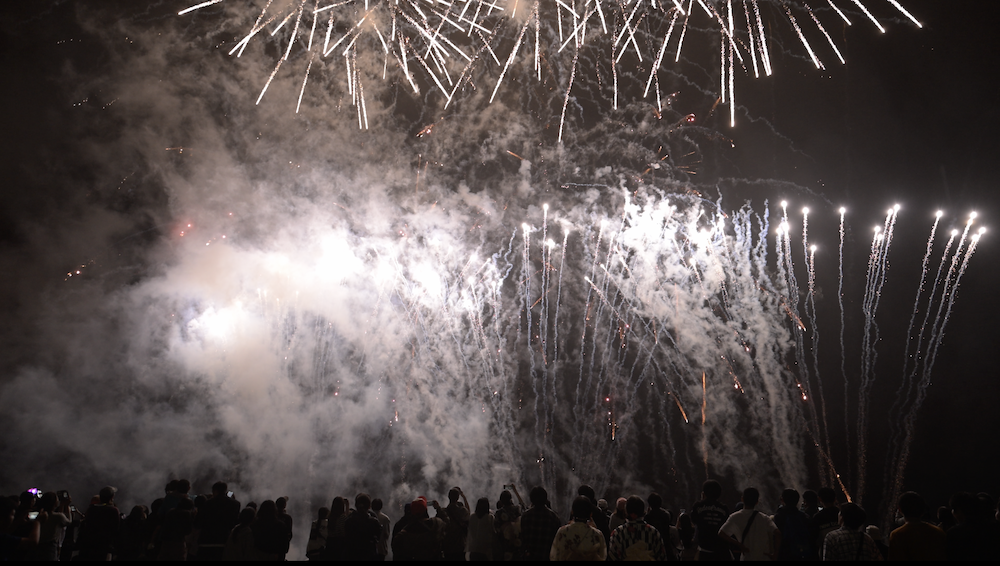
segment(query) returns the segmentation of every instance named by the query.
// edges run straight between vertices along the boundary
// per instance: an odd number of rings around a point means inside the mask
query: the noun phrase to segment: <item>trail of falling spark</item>
[[[304,77],[297,104],[295,113],[298,114],[300,109],[301,104],[305,89],[309,78],[311,67],[313,63],[315,52],[310,58]]]
[[[532,18],[528,18],[522,27],[514,46],[507,61],[504,66],[490,99],[490,103],[492,103],[509,67],[515,58]]]
[[[901,384],[889,413],[891,429],[890,438],[890,449],[887,453],[886,460],[885,477],[886,485],[894,485],[896,481],[894,467],[898,451],[904,442],[899,435],[906,435],[907,426],[894,416],[897,414],[902,414],[910,403],[910,395],[914,385],[914,381],[919,369],[924,335],[941,278],[942,272],[957,233],[953,232],[946,245],[929,295],[924,317],[917,337],[912,371],[908,373],[910,343],[913,339],[912,334],[915,318],[927,273],[927,269],[935,235],[942,214],[939,210],[931,230],[922,264],[921,278],[918,286],[914,308],[907,331],[907,342],[904,354],[903,377]]]
[[[304,7],[306,0],[301,0],[299,10],[287,49],[283,58],[287,60],[294,44],[297,36],[298,31],[304,11]]]
[[[571,66],[571,72],[562,107],[558,137],[557,141],[561,145],[564,128],[566,113],[569,99],[575,79],[580,51],[578,46],[575,51],[573,60]],[[615,102],[614,107],[617,108],[617,75],[615,72]],[[614,62],[611,68],[615,68]]]
[[[204,2],[190,7],[183,10],[179,11],[177,15],[181,16],[196,10],[219,3],[225,0],[209,0]]]
[[[913,341],[913,332],[916,318],[928,271],[928,266],[936,233],[942,213],[937,213],[926,244],[925,254],[922,260],[921,276],[918,284],[913,308],[906,333],[907,340],[904,350],[903,379],[895,397],[896,401],[889,413],[894,412],[896,405],[909,397],[912,376],[908,376],[908,368],[910,357],[910,346]],[[920,344],[923,332],[923,324],[917,342],[915,356],[919,356]],[[928,299],[933,302],[933,295]],[[914,365],[918,363],[915,358]],[[929,312],[930,302],[927,307]],[[895,426],[895,421],[890,421]],[[935,290],[937,283],[935,280]]]
[[[558,279],[555,316],[553,324],[554,342],[554,349],[553,360],[558,362],[558,355],[559,341],[558,336],[559,324],[558,326],[560,308],[563,277],[563,269],[565,262],[566,251],[568,242],[569,230],[564,227],[564,241],[562,247],[562,253],[560,259],[559,275]]]
[[[893,488],[890,495],[897,497],[902,490],[905,470],[907,465],[914,432],[915,420],[925,398],[939,347],[943,338],[943,333],[951,314],[961,279],[978,244],[981,234],[974,234],[957,273],[950,293],[947,300],[947,307],[943,317],[938,321],[944,301],[944,291],[942,295],[935,323],[938,328],[928,345],[928,355],[925,361],[920,382],[917,389],[917,396],[904,420],[906,434],[901,445],[893,476]],[[955,260],[960,254],[961,243],[955,254]]]
[[[319,16],[315,13],[318,7],[319,0],[314,0],[313,20],[308,43],[307,47],[307,51],[311,52],[317,24],[319,20]]]
[[[783,221],[785,228],[782,232],[782,238],[784,245],[784,257],[786,264],[787,288],[787,306],[790,315],[796,322],[792,329],[796,345],[795,356],[799,369],[798,385],[803,401],[808,401],[809,418],[811,426],[810,435],[816,438],[823,438],[815,405],[807,394],[807,388],[811,386],[811,374],[805,356],[805,327],[799,314],[799,301],[800,293],[795,272],[786,203],[782,201]],[[806,207],[803,211],[803,245],[805,251],[808,247],[808,211]],[[816,442],[818,448],[821,452],[825,449]],[[806,250],[804,261],[808,261],[808,254]]]
[[[703,399],[701,410],[702,438],[702,448],[705,471],[705,477],[708,477],[708,454],[707,443],[706,420],[707,396],[707,384],[705,371],[702,375]]]
[[[727,101],[727,84],[726,53],[728,45],[721,37],[720,39],[720,102],[724,105]]]
[[[597,264],[601,267],[603,275],[599,286],[589,279],[584,279],[593,289],[600,300],[593,316],[594,324],[594,329],[592,333],[591,347],[592,355],[589,364],[587,378],[587,388],[593,387],[594,392],[602,390],[609,370],[612,366],[609,358],[614,350],[612,343],[618,327],[618,323],[624,319],[615,304],[608,299],[609,275],[605,267],[614,252],[616,240],[624,224],[625,218],[624,213],[622,222],[617,231],[613,232],[607,240],[607,251],[604,262]],[[603,334],[605,341],[603,349],[598,347],[599,331],[597,327],[606,308],[610,311],[608,322],[608,332]],[[604,352],[601,364],[597,364],[597,352]],[[590,408],[588,414],[592,414],[596,405]],[[601,253],[601,248],[597,248],[597,258]],[[595,384],[595,366],[597,368]]]
[[[875,25],[881,33],[885,33],[885,29],[878,21],[870,12],[864,4],[859,0],[852,0],[865,14]]]
[[[757,58],[757,52],[755,47],[756,41],[754,34],[750,16],[750,10],[748,9],[747,0],[742,0],[743,8],[746,18],[747,29],[750,43],[749,49],[751,56],[755,78],[759,78],[759,72]]]
[[[865,493],[867,454],[867,412],[869,400],[869,394],[874,378],[874,368],[877,358],[876,346],[880,339],[879,329],[875,319],[885,279],[886,260],[891,243],[894,225],[899,206],[889,210],[881,234],[877,230],[873,239],[871,260],[869,270],[871,280],[866,286],[866,294],[863,309],[865,313],[865,323],[862,353],[862,366],[861,379],[859,387],[858,456],[856,497],[860,503]]]
[[[611,62],[613,81],[613,109],[618,110],[618,81],[617,64],[613,59]]]
[[[639,62],[642,62],[641,50],[640,50],[635,37],[634,30],[631,26],[631,22],[642,0],[637,0],[634,8],[629,17],[625,20],[622,33],[618,36],[618,40],[613,43],[616,48],[619,41],[627,31],[629,38],[623,46],[621,51],[615,60],[615,63],[619,62],[625,51],[629,43],[631,43],[635,49]],[[636,24],[636,28],[640,24],[645,15],[644,13]]]
[[[810,322],[810,327],[812,336],[813,372],[816,378],[816,387],[818,391],[820,406],[821,427],[818,433],[819,439],[823,444],[823,452],[828,455],[831,449],[827,411],[818,355],[820,336],[815,301],[815,257],[816,247],[808,245],[807,231],[809,211],[806,207],[803,211],[803,250],[808,258],[808,266],[807,294],[805,310]],[[832,460],[827,456],[829,480],[829,485],[833,484],[837,474],[832,464]]]
[[[537,7],[534,11],[535,29],[535,41],[534,60],[534,64],[537,76],[537,80],[541,81],[540,48],[540,30],[539,11]],[[560,33],[562,33],[561,22],[560,23]]]
[[[651,85],[658,69],[660,65],[678,16],[678,12],[675,10],[671,19],[668,29],[666,33],[660,50],[652,66],[649,79],[648,79],[643,96],[644,99],[648,94]]]
[[[942,300],[939,304],[934,323],[932,326],[931,333],[928,344],[929,344],[928,352],[930,352],[930,345],[935,344],[939,342],[939,334],[941,330],[941,313],[944,308],[944,297],[953,291],[952,282],[961,253],[975,216],[973,214],[968,221],[956,247],[952,261],[944,281],[944,286],[942,292]],[[929,353],[928,359],[931,357]]]
[[[577,423],[580,423],[582,418],[581,414],[582,410],[581,387],[584,381],[584,374],[586,366],[586,348],[581,346],[581,354],[580,367],[575,394],[574,415]],[[584,314],[584,322],[582,326],[581,345],[587,344],[586,339],[588,323],[591,319],[591,311],[594,288],[591,285],[587,287],[587,296],[585,301]],[[585,278],[588,282],[596,276],[596,270],[599,257],[601,241],[606,223],[602,220],[598,234],[589,279]],[[575,460],[579,461],[582,446],[578,446]]]
[[[813,51],[809,43],[803,34],[790,8],[785,0],[782,0],[782,4],[785,10],[791,24],[795,30],[800,40],[804,46],[817,69],[823,69],[824,67]]]
[[[256,102],[256,105],[259,105],[262,99],[268,88],[278,71],[284,59],[279,59],[274,69],[265,84]]]
[[[848,26],[852,25],[850,21],[847,17],[832,0],[828,0],[829,5],[833,8],[835,12],[839,15]]]
[[[742,65],[744,62],[742,55],[739,51],[737,46],[735,37],[727,26],[721,14],[712,7],[710,7],[702,0],[697,0],[701,6],[710,17],[714,17],[718,23],[723,34],[728,41],[735,52]]]
[[[855,491],[859,500],[863,497],[864,489],[865,458],[866,444],[867,396],[869,385],[867,381],[867,372],[869,360],[870,336],[872,318],[870,305],[871,301],[870,297],[874,292],[875,271],[877,266],[877,255],[879,247],[879,231],[877,227],[872,241],[866,280],[865,292],[862,307],[865,318],[862,346],[862,362],[861,373],[859,377],[858,399],[857,451]]]
[[[675,63],[679,62],[681,54],[683,44],[687,29],[694,0],[689,0],[688,7],[685,13],[685,18],[683,27],[680,35],[675,59]]]
[[[772,70],[770,62],[766,36],[764,32],[764,28],[758,5],[757,0],[751,0],[754,9],[755,17],[757,22],[759,43],[761,58],[765,69],[765,73],[767,76],[771,76]]]
[[[551,364],[548,351],[548,322],[549,301],[548,297],[549,283],[549,264],[551,260],[551,249],[547,238],[548,204],[543,204],[543,221],[541,245],[542,262],[541,295],[541,310],[538,328],[539,332],[543,366],[542,367],[543,410],[545,433],[546,440],[551,429],[552,414],[548,394],[549,368]]]
[[[727,50],[728,54],[729,93],[730,101],[731,127],[735,127],[735,110],[736,106],[735,99],[734,80],[735,70],[734,57],[735,45],[730,45]],[[729,25],[729,34],[732,38],[734,31],[734,24],[732,8],[732,0],[727,1]]]
[[[526,319],[527,337],[527,346],[530,364],[529,377],[534,395],[534,403],[533,408],[535,424],[536,447],[540,450],[543,445],[542,433],[543,425],[540,420],[538,411],[539,399],[534,348],[532,344],[532,331],[533,327],[531,310],[532,306],[531,293],[530,235],[530,228],[525,222],[522,226],[523,238],[522,266],[523,292],[523,302]],[[544,480],[544,465],[539,457],[539,470]]]
[[[919,28],[923,27],[921,23],[913,16],[906,10],[895,0],[886,0],[901,12],[905,16],[909,19]]]
[[[847,454],[851,455],[850,411],[849,380],[846,371],[846,352],[844,335],[845,331],[845,312],[843,298],[843,283],[844,279],[843,268],[843,254],[845,234],[845,220],[846,208],[840,207],[838,270],[838,302],[840,313],[840,347],[841,355],[840,366],[844,387],[845,442],[847,449]]]
[[[841,53],[834,42],[812,10],[807,4],[803,4],[819,30],[823,33],[831,47],[834,51],[842,64],[847,64]]]

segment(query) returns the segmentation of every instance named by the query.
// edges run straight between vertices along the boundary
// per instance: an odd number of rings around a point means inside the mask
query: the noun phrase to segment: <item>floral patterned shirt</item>
[[[606,547],[603,534],[590,523],[574,521],[558,529],[550,551],[550,561],[606,561]]]
[[[667,556],[664,543],[660,534],[655,528],[641,520],[635,520],[629,519],[626,523],[618,527],[612,532],[609,545],[609,561],[646,561],[650,560],[659,561],[667,561]]]

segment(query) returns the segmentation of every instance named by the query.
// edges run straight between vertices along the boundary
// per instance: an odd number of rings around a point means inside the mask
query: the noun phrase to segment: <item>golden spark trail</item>
[[[208,0],[208,1],[195,5],[183,10],[179,11],[177,15],[181,16],[199,9],[219,3],[224,0]]]
[[[885,33],[886,30],[884,28],[860,0],[852,0],[865,14],[874,24],[878,28],[881,33]]]

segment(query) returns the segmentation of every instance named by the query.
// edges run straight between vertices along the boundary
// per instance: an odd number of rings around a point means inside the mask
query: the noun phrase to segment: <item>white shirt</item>
[[[480,518],[474,512],[469,519],[468,532],[466,540],[466,548],[468,552],[491,555],[492,551],[494,534],[494,518],[491,512]]]
[[[754,510],[750,509],[743,509],[730,515],[719,532],[724,535],[730,535],[745,546],[750,549],[749,553],[741,555],[741,561],[754,561],[771,560],[765,554],[775,554],[777,550],[773,546],[773,532],[779,529],[767,515],[758,512],[745,539],[742,539],[743,533]]]

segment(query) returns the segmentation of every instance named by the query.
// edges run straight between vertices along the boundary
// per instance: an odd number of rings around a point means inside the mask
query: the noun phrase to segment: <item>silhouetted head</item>
[[[127,519],[131,521],[140,521],[146,518],[147,515],[145,507],[141,505],[134,505]]]
[[[800,495],[795,489],[787,488],[781,492],[781,501],[783,505],[789,508],[796,508],[799,501]]]
[[[615,513],[621,516],[624,516],[626,512],[626,507],[627,499],[621,497],[616,500]]]
[[[488,498],[484,497],[478,499],[476,504],[475,515],[480,518],[485,517],[489,513],[490,507]]]
[[[547,502],[547,492],[542,486],[534,486],[529,493],[529,499],[532,505],[540,508],[545,506]]]
[[[748,487],[743,491],[742,500],[745,508],[754,508],[759,501],[759,490],[753,487]]]
[[[184,494],[188,494],[191,488],[191,484],[189,480],[185,479],[177,480],[176,491],[179,493]]]
[[[381,511],[383,507],[383,501],[379,498],[377,498],[372,500],[371,506],[372,510],[376,512],[376,513]]]
[[[836,492],[834,489],[827,487],[823,487],[818,492],[818,497],[823,507],[828,508],[836,507],[837,503],[837,497]]]
[[[950,507],[955,518],[958,523],[963,523],[976,520],[980,514],[980,501],[974,496],[967,492],[960,492],[953,495],[950,500]]]
[[[49,513],[54,511],[58,503],[58,495],[54,492],[45,492],[42,496],[38,503],[38,508],[42,511]]]
[[[283,496],[278,498],[275,502],[276,510],[280,513],[284,512],[287,507],[288,498],[287,496]]]
[[[882,535],[880,530],[877,526],[873,525],[868,525],[865,529],[865,533],[875,541],[882,541]]]
[[[720,483],[715,480],[711,479],[703,483],[702,492],[706,501],[714,501],[718,500],[722,493],[722,488]]]
[[[219,481],[212,485],[212,495],[220,497],[226,495],[228,491],[228,487],[227,482]]]
[[[261,503],[257,512],[258,517],[263,520],[269,520],[277,517],[277,508],[274,500],[266,500]]]
[[[512,494],[508,491],[504,490],[501,494],[497,504],[497,508],[499,509],[513,504],[513,498]]]
[[[818,496],[817,492],[811,490],[807,490],[802,493],[802,499],[804,506],[808,509],[816,509],[819,505]]]
[[[255,507],[246,506],[240,513],[238,519],[240,526],[249,526],[255,520],[256,516],[256,511]]]
[[[844,526],[851,530],[857,531],[862,526],[863,526],[867,518],[867,515],[863,508],[853,503],[847,503],[840,506],[840,515]]]
[[[596,493],[593,487],[585,484],[578,487],[578,495],[586,497],[590,500],[592,506],[596,506],[597,502]]]
[[[654,492],[655,493],[651,493],[647,499],[648,505],[649,503],[650,510],[660,509],[662,505],[662,498],[659,494]]]
[[[581,495],[574,499],[571,509],[572,518],[575,520],[584,522],[591,518],[593,507],[589,498],[583,495]]]
[[[330,512],[329,508],[323,507],[318,508],[317,521],[322,521],[328,519]]]
[[[344,501],[342,497],[338,496],[333,499],[331,506],[331,516],[334,518],[338,517],[346,512],[346,506]]]
[[[426,499],[421,497],[416,499],[411,502],[410,507],[410,514],[418,518],[422,518],[428,516],[427,509],[427,503]]]
[[[645,513],[645,503],[641,497],[637,495],[631,495],[626,501],[625,510],[629,518],[634,520],[643,517]]]
[[[103,488],[99,491],[100,502],[103,504],[107,504],[112,502],[117,491],[117,489],[111,486],[107,486]]]
[[[458,502],[461,494],[461,490],[457,487],[453,487],[450,491],[449,489],[448,498],[450,503],[454,503]]]
[[[905,518],[910,519],[919,519],[925,511],[925,504],[923,499],[917,492],[909,491],[900,495],[898,502],[898,508]]]
[[[364,513],[368,511],[371,507],[371,499],[369,495],[365,493],[359,493],[355,499],[355,507],[357,511]]]

